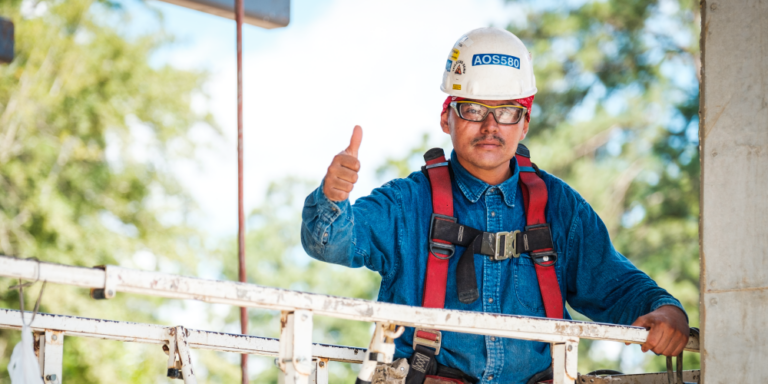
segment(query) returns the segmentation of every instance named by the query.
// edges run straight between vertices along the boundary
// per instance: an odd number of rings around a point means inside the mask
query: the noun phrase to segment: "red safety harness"
[[[527,225],[523,231],[489,233],[459,224],[454,216],[453,205],[453,195],[449,165],[441,148],[430,149],[424,156],[426,162],[425,171],[431,183],[433,213],[430,224],[429,238],[429,250],[422,306],[430,308],[444,308],[450,258],[455,254],[455,244],[467,247],[457,266],[457,283],[459,300],[465,303],[474,302],[479,297],[474,268],[474,253],[484,254],[495,260],[504,260],[510,257],[519,257],[521,253],[528,253],[534,262],[546,316],[559,319],[563,318],[563,301],[554,266],[557,258],[548,224],[545,218],[545,210],[548,198],[546,185],[531,162],[528,149],[520,143],[515,154],[520,171],[519,182],[522,190],[525,207]],[[439,354],[442,335],[438,330],[416,329],[413,343],[414,349],[407,384],[423,383],[426,378],[441,376],[435,355]]]

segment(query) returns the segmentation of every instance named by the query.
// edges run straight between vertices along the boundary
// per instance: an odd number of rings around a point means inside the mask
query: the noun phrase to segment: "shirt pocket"
[[[534,263],[528,255],[522,255],[518,258],[514,262],[515,289],[518,300],[522,307],[536,315],[544,315],[543,303]]]

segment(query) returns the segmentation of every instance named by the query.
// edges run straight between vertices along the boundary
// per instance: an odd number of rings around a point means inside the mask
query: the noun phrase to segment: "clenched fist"
[[[362,128],[355,125],[349,146],[346,149],[335,156],[331,164],[328,168],[324,181],[323,192],[328,199],[335,202],[339,202],[348,199],[349,195],[358,179],[358,172],[360,168],[360,163],[358,159],[358,152],[362,139]]]

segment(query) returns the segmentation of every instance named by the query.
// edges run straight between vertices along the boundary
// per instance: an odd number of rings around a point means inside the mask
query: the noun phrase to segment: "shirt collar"
[[[459,163],[455,150],[451,154],[451,166],[457,183],[464,196],[473,203],[476,203],[489,188],[494,187],[475,177]],[[500,184],[496,186],[502,193],[505,203],[510,207],[514,207],[515,200],[519,175],[519,168],[514,157],[510,161],[510,165],[513,169],[512,176]]]

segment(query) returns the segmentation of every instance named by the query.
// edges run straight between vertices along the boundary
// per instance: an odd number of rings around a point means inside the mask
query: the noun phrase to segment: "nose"
[[[499,131],[499,126],[496,119],[495,114],[490,111],[483,121],[481,127],[481,133],[494,133]]]

